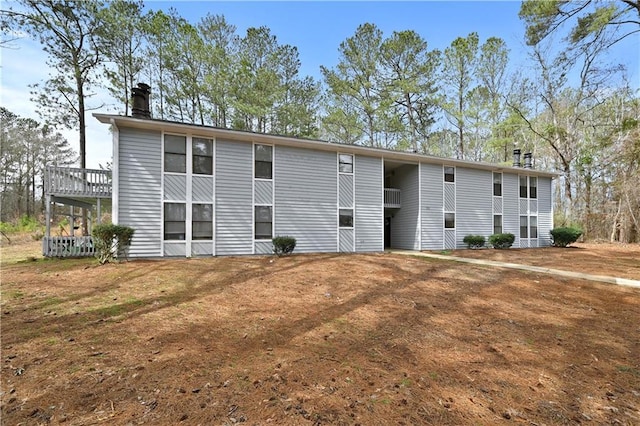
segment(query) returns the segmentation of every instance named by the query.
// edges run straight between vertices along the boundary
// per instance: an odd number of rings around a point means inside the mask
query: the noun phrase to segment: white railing
[[[47,194],[106,198],[111,197],[112,189],[112,178],[111,171],[107,170],[88,169],[59,167],[49,166],[46,171],[45,182],[45,190]]]
[[[44,257],[89,257],[95,255],[95,250],[91,236],[55,236],[53,237],[44,237],[42,251]]]
[[[401,208],[401,190],[393,188],[384,188],[384,208]]]

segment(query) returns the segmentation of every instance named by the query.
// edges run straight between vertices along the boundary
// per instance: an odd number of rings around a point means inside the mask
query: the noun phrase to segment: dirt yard
[[[285,258],[259,257],[143,261],[97,266],[94,260],[33,260],[15,263],[3,247],[2,275],[1,336],[2,375],[1,402],[2,424],[128,425],[143,424],[229,425],[239,423],[252,425],[495,424],[640,424],[640,290],[511,270],[384,254],[360,255],[296,255]],[[638,279],[638,247],[582,246],[578,249],[510,251],[483,250],[454,253],[524,262],[543,261],[545,266],[613,275],[624,268],[628,277]]]

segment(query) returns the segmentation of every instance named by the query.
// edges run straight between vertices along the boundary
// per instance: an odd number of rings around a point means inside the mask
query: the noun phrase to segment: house
[[[133,227],[135,234],[130,251],[130,257],[239,255],[272,253],[272,237],[288,235],[297,238],[296,252],[378,252],[390,248],[418,250],[440,250],[466,247],[462,240],[468,234],[514,233],[516,237],[514,247],[538,247],[551,245],[549,233],[553,226],[552,183],[555,174],[531,169],[531,154],[525,154],[525,167],[519,167],[519,150],[515,154],[516,165],[512,167],[320,141],[232,130],[151,119],[143,112],[130,117],[95,113],[101,123],[111,125],[113,133],[112,220],[116,223]]]

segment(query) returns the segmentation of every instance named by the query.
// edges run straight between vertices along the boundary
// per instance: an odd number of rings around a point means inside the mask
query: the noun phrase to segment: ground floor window
[[[454,229],[455,227],[455,213],[445,213],[444,218],[444,225],[445,229]]]
[[[342,228],[353,228],[353,209],[339,209],[339,226]]]
[[[192,240],[213,240],[213,204],[192,204]]]
[[[502,220],[502,215],[494,215],[493,218],[493,233],[496,234],[501,234],[503,233]]]
[[[533,239],[538,238],[537,220],[537,216],[520,216],[520,238],[531,238]]]
[[[186,203],[164,203],[164,240],[185,240],[186,232]]]
[[[537,217],[533,216],[531,216],[529,217],[530,225],[530,238],[538,238],[537,223]]]
[[[272,206],[255,206],[255,231],[254,233],[255,239],[272,239]]]

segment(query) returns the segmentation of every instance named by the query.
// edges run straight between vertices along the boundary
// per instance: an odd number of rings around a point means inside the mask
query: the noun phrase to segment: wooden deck
[[[73,197],[94,198],[111,198],[112,194],[112,175],[110,170],[87,169],[49,166],[46,170],[45,181],[45,193],[49,195]]]

